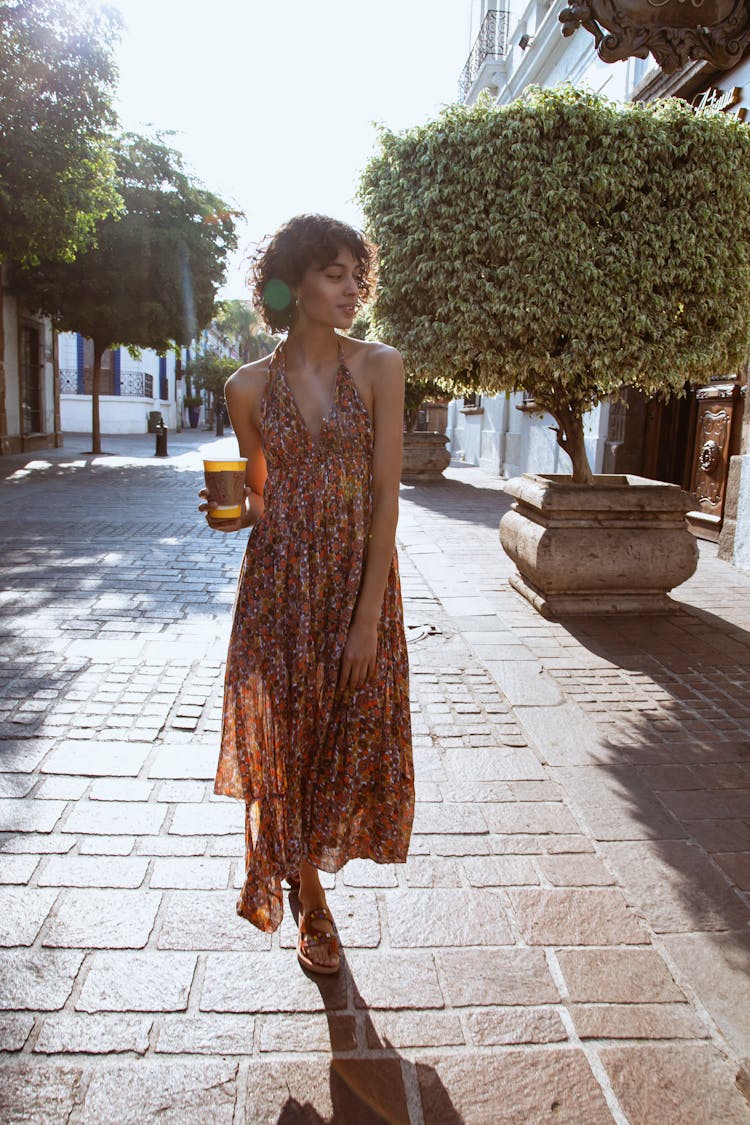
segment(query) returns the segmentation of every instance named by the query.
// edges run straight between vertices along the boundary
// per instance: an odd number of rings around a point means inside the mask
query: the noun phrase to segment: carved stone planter
[[[578,614],[660,613],[675,608],[667,593],[695,573],[699,548],[685,521],[685,514],[695,507],[695,497],[676,486],[630,475],[596,475],[593,486],[573,484],[569,476],[527,474],[506,482],[505,489],[516,501],[500,522],[500,541],[518,569],[509,581],[545,618]]]
[[[441,479],[444,469],[450,464],[450,453],[446,447],[449,438],[446,433],[412,431],[403,434],[403,447],[401,479],[405,481],[425,481]]]

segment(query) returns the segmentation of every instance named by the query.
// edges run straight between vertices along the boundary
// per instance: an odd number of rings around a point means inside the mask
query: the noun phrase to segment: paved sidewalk
[[[511,590],[496,525],[508,502],[496,478],[456,463],[439,485],[402,486],[399,549],[410,649],[418,804],[409,862],[387,867],[356,860],[325,881],[344,947],[344,970],[338,980],[308,979],[296,965],[293,909],[273,936],[254,930],[233,911],[242,876],[242,805],[211,793],[220,725],[223,664],[244,537],[212,533],[195,510],[202,452],[234,449],[233,438],[170,433],[170,459],[153,459],[153,438],[104,438],[107,457],[86,456],[87,437],[67,436],[65,449],[0,460],[0,883],[0,1119],[21,1122],[371,1123],[620,1122],[750,1122],[750,1106],[734,1079],[750,1049],[750,578],[717,560],[714,547],[703,544],[698,575],[677,592],[683,609],[665,618],[544,621]]]

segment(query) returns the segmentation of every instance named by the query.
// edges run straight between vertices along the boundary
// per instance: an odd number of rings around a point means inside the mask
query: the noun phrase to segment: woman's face
[[[298,304],[308,319],[336,328],[348,329],[351,325],[357,310],[359,299],[358,279],[360,266],[348,248],[342,246],[337,252],[335,259],[323,268],[311,267],[305,272],[297,292]]]

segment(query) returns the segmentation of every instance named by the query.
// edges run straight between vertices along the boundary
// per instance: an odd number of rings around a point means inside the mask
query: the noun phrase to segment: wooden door
[[[698,511],[689,513],[688,521],[695,532],[705,538],[717,539],[722,523],[730,455],[735,454],[741,419],[741,389],[738,383],[717,383],[699,389],[695,395],[697,406],[697,419],[690,488],[698,500]]]

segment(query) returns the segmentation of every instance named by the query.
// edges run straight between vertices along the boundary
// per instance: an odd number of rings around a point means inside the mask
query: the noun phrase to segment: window
[[[115,394],[114,385],[114,352],[108,348],[102,355],[99,392],[103,395],[111,395]],[[84,343],[84,394],[92,394],[93,384],[94,350],[93,341],[86,339]]]

